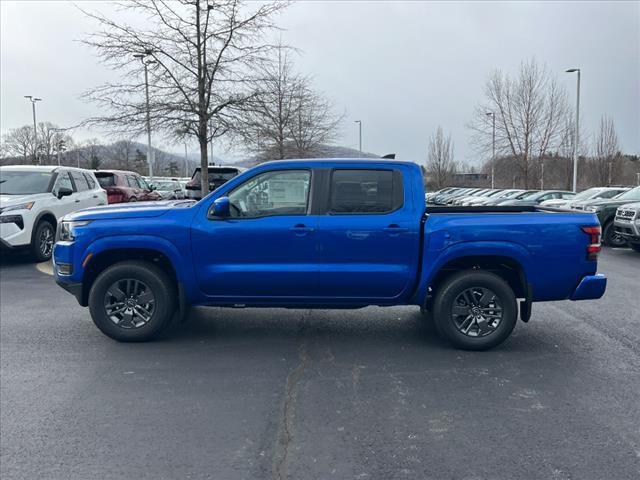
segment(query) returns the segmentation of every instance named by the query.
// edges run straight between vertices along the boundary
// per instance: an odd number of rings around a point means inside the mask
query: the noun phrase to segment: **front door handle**
[[[76,203],[80,203],[80,199],[76,199],[75,202]]]
[[[296,235],[301,236],[306,235],[306,234],[314,231],[314,228],[305,226],[304,224],[298,224],[290,228],[290,231],[294,232]]]
[[[392,224],[387,227],[383,228],[383,231],[390,234],[394,235],[402,233],[405,233],[409,231],[409,229],[404,227],[399,227],[401,226],[394,224]]]

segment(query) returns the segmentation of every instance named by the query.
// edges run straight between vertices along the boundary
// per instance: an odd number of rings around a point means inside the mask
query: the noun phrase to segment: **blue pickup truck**
[[[546,210],[536,207],[426,207],[421,169],[414,163],[383,160],[300,160],[265,163],[237,176],[200,201],[175,201],[106,206],[88,209],[65,216],[58,227],[54,255],[54,273],[57,283],[76,297],[81,306],[88,306],[94,323],[105,335],[120,341],[146,341],[156,336],[172,321],[184,321],[190,306],[321,308],[359,308],[367,306],[416,305],[434,321],[439,333],[459,348],[481,350],[498,345],[510,335],[519,317],[528,322],[534,301],[599,299],[605,292],[607,278],[596,273],[601,230],[595,214]]]

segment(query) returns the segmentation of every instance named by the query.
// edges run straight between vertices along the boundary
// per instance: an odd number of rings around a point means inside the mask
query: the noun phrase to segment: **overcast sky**
[[[316,87],[333,100],[338,110],[347,113],[338,144],[357,148],[357,119],[363,120],[363,150],[381,154],[396,152],[401,158],[424,162],[428,138],[440,124],[453,137],[457,159],[478,164],[480,160],[469,143],[468,123],[474,107],[482,98],[483,83],[494,68],[514,73],[523,59],[535,58],[556,73],[575,101],[575,75],[561,73],[570,66],[582,69],[581,121],[589,134],[595,130],[602,114],[613,116],[624,152],[640,154],[640,2],[455,2],[305,1],[294,4],[278,18],[284,41],[302,50],[297,62],[298,71],[314,76]],[[31,108],[24,95],[40,96],[45,100],[38,104],[38,121],[50,121],[65,128],[97,113],[95,107],[78,99],[81,92],[114,77],[114,73],[97,63],[91,50],[76,41],[96,26],[69,2],[0,1],[1,59],[1,131],[31,123]],[[92,9],[108,11],[111,5],[91,2]],[[78,131],[78,138],[100,136],[99,132]]]

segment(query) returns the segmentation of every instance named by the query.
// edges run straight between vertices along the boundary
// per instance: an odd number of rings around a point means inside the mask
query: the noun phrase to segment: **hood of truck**
[[[104,206],[88,208],[66,215],[64,219],[72,221],[97,220],[102,220],[146,218],[158,217],[173,209],[180,208],[189,208],[197,203],[191,200],[172,200],[170,201],[138,202],[130,203],[121,203]]]

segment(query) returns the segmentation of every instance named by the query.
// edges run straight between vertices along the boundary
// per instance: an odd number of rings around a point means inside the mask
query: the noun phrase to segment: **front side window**
[[[138,177],[140,176],[136,177],[137,181],[142,189],[146,190],[150,190],[149,184],[147,182],[143,177]]]
[[[334,170],[331,179],[329,212],[339,214],[349,213],[353,214],[362,213],[387,213],[393,211],[401,205],[402,201],[400,200],[400,205],[394,205],[394,200],[401,192],[394,192],[394,175],[392,170]]]
[[[126,175],[126,177],[127,183],[129,187],[137,189],[140,188],[140,187],[134,176],[130,175]]]
[[[65,188],[73,190],[73,188],[69,174],[66,170],[61,172],[59,172],[56,181],[53,191],[56,195],[61,188]]]
[[[228,195],[230,203],[230,213],[232,217],[260,217],[278,215],[305,215],[307,211],[311,176],[310,171],[289,170],[268,172],[255,176],[239,186]]]

